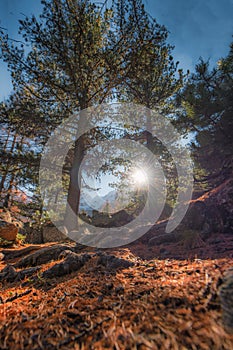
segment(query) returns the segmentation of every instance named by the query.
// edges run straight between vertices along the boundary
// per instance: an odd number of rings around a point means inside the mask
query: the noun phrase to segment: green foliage
[[[125,39],[125,50],[123,53],[123,78],[119,98],[124,99],[147,106],[149,108],[157,108],[163,106],[174,93],[182,87],[183,81],[183,75],[182,70],[177,70],[178,62],[175,64],[172,56],[173,47],[166,42],[168,35],[167,29],[163,26],[158,24],[156,20],[148,15],[141,0],[133,0],[125,1],[117,0],[113,2],[116,8],[117,20],[117,34],[120,40]],[[176,77],[177,71],[179,78]]]
[[[0,247],[10,247],[16,242],[6,240],[2,238],[0,238]]]
[[[34,16],[20,20],[20,32],[24,39],[25,43],[30,42],[32,50],[25,56],[25,45],[21,48],[10,45],[5,35],[2,39],[2,46],[3,56],[9,65],[16,90],[19,86],[24,86],[27,94],[42,100],[47,109],[55,118],[62,117],[77,110],[85,108],[92,104],[104,99],[112,83],[112,75],[110,80],[107,59],[108,54],[106,45],[107,33],[109,26],[110,12],[105,10],[104,17],[95,4],[88,1],[80,1],[46,0],[41,2],[44,6],[39,20]]]
[[[64,118],[85,108],[114,98],[120,101],[131,101],[145,105],[150,108],[158,108],[168,111],[171,106],[172,97],[182,86],[184,77],[182,71],[178,69],[178,63],[174,63],[172,55],[173,47],[167,44],[168,32],[166,28],[158,23],[148,15],[141,0],[113,0],[111,8],[88,1],[66,0],[42,0],[43,11],[39,19],[34,16],[26,17],[19,21],[20,25],[19,31],[23,39],[22,44],[13,43],[2,31],[0,38],[1,54],[11,73],[16,94],[7,106],[9,124],[14,125],[18,133],[31,137],[37,133],[42,144],[57,124]],[[82,136],[75,144],[71,156],[66,158],[68,165],[64,167],[64,182],[68,192],[68,202],[74,211],[78,211],[80,192],[73,183],[72,173],[77,173],[85,152],[96,145],[101,135],[93,129],[91,133]],[[155,152],[161,155],[161,162],[170,156],[164,152],[161,154],[161,145],[147,134],[142,142]],[[36,167],[27,167],[28,175],[19,174],[21,179],[30,177],[37,172]],[[145,131],[132,130],[127,131],[132,140]],[[37,155],[28,156],[25,151],[23,155],[28,165]],[[113,137],[114,130],[107,130],[104,135],[108,138]],[[174,175],[174,168],[166,170]],[[125,125],[130,124],[130,120],[126,120]],[[149,119],[147,123],[154,123]],[[70,182],[66,179],[70,175]],[[30,47],[29,53],[26,46]],[[26,119],[30,120],[30,126]]]
[[[195,161],[201,168],[199,174],[197,174],[198,181],[204,180],[208,180],[209,184],[216,184],[229,177],[232,171],[232,157],[233,141],[232,137],[233,123],[232,112],[233,104],[233,94],[232,90],[233,82],[233,45],[231,44],[230,52],[226,58],[219,61],[218,66],[210,70],[209,63],[202,60],[196,65],[196,72],[192,74],[181,95],[177,98],[178,104],[181,108],[181,112],[177,120],[177,124],[187,133],[191,132],[194,137],[193,148]],[[203,168],[206,173],[203,178]]]
[[[20,233],[18,233],[16,238],[17,242],[23,244],[25,242],[26,236]]]
[[[24,206],[28,199],[27,191],[33,191],[37,185],[40,156],[42,145],[46,139],[44,131],[45,124],[43,122],[35,101],[18,92],[18,93],[10,96],[8,100],[4,101],[0,106],[0,111],[2,131],[0,147],[1,172],[0,189],[0,195],[2,203],[5,207],[16,206]]]

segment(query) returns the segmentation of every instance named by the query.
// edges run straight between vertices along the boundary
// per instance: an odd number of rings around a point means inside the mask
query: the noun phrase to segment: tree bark
[[[9,158],[7,162],[6,168],[3,175],[2,176],[0,184],[0,193],[2,193],[9,170],[12,162]],[[17,134],[15,133],[13,138],[10,150],[10,154],[14,154],[13,153],[15,147],[17,136]],[[7,138],[7,140],[4,146],[4,150],[6,151],[7,144],[9,139],[9,135]]]
[[[84,157],[85,147],[84,142],[85,138],[83,134],[75,143],[74,156],[73,164],[71,170],[70,176],[70,180],[68,192],[66,212],[65,214],[64,225],[69,232],[78,228],[78,220],[77,216],[79,211],[80,198],[81,192],[81,178],[79,182],[79,173],[81,164]]]

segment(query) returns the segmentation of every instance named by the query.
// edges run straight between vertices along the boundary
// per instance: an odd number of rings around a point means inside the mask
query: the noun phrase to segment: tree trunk
[[[79,210],[80,199],[81,191],[81,178],[79,182],[79,172],[82,161],[84,157],[85,146],[84,141],[85,141],[85,137],[83,134],[75,143],[74,155],[74,159],[70,175],[70,182],[68,192],[67,204],[64,222],[64,225],[69,232],[78,228],[78,221],[77,217]]]
[[[152,125],[151,116],[149,115],[147,115],[146,128],[147,128],[146,139],[146,147],[152,152],[154,151],[154,147],[153,136],[151,132],[152,130]]]
[[[7,162],[6,168],[3,175],[2,176],[0,184],[0,192],[1,194],[4,188],[5,183],[11,164],[12,161],[9,158]],[[12,155],[15,147],[17,136],[17,134],[15,133],[13,138],[10,150],[10,155]],[[7,144],[9,139],[9,135],[8,134],[6,142],[4,146],[4,150],[6,151]]]
[[[15,191],[17,189],[16,186],[15,182],[14,184],[15,178],[16,176],[18,171],[12,171],[11,178],[9,182],[9,184],[6,197],[5,196],[4,207],[9,208],[11,207],[13,200],[13,187],[15,187]],[[19,149],[17,150],[19,154],[21,153],[21,149],[23,145],[24,140],[24,136],[22,136],[19,145]],[[15,136],[12,145],[12,153],[13,151],[16,140],[16,134]]]

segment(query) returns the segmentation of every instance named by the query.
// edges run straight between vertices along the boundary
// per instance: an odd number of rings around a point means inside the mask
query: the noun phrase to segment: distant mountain
[[[80,211],[84,211],[88,213],[89,215],[93,213],[91,212],[94,210],[99,210],[99,211],[103,210],[105,206],[109,204],[111,208],[113,205],[114,207],[114,202],[116,201],[117,197],[117,192],[113,190],[103,196],[104,197],[96,195],[93,197],[86,193],[82,195],[81,194],[80,203]]]
[[[108,201],[110,203],[114,203],[118,197],[118,193],[116,191],[112,190],[103,197],[104,201],[106,202]]]

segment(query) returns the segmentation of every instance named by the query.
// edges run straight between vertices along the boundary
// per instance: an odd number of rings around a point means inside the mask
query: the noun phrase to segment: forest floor
[[[76,349],[112,349],[119,350],[123,349],[198,350],[233,350],[233,334],[227,333],[222,324],[222,313],[218,292],[224,272],[233,265],[233,235],[218,235],[206,242],[203,247],[188,250],[181,244],[169,244],[149,247],[145,244],[138,242],[123,248],[105,250],[105,254],[131,262],[131,267],[100,265],[96,251],[88,247],[79,253],[89,252],[91,258],[77,271],[61,277],[45,279],[41,277],[42,272],[58,263],[54,261],[41,265],[40,272],[36,272],[34,276],[26,277],[22,280],[10,282],[2,281],[0,285],[0,349],[12,350],[27,349]],[[6,266],[6,262],[0,260],[0,271]],[[29,245],[20,246],[11,250],[21,249]],[[20,258],[7,262],[13,264]]]

